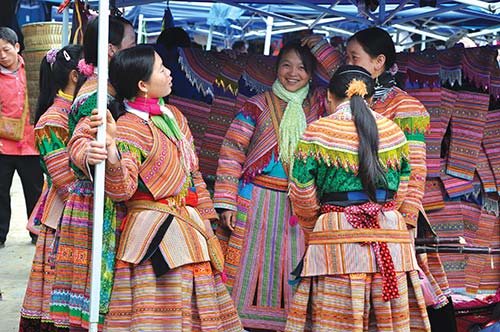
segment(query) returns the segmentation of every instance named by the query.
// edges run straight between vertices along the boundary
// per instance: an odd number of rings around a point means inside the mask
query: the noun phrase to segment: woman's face
[[[153,71],[151,76],[148,82],[143,82],[144,86],[147,91],[147,96],[151,98],[158,98],[167,96],[171,93],[172,87],[172,79],[170,70],[164,66],[161,58],[155,51],[155,57]]]
[[[372,58],[363,48],[360,43],[356,40],[351,40],[347,45],[346,49],[347,59],[347,64],[352,65],[356,65],[365,68],[373,77],[377,77],[384,71],[380,72],[380,64],[377,58]],[[382,65],[386,62],[384,61]]]
[[[287,90],[291,92],[295,92],[303,87],[308,84],[310,79],[311,79],[311,75],[306,72],[305,67],[301,59],[298,54],[294,50],[290,50],[282,56],[280,63],[278,65],[277,77],[279,81],[283,86]]]

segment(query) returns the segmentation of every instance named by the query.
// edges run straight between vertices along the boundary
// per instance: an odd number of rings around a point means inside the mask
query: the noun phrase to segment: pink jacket
[[[27,92],[27,85],[24,62],[21,56],[19,56],[20,62],[20,66],[17,72],[12,73],[0,66],[0,114],[10,117],[20,118],[24,109],[25,95]],[[30,124],[30,117],[28,113],[24,130],[23,140],[18,142],[2,138],[0,138],[0,154],[11,155],[37,155],[39,154],[35,147],[34,134],[34,126]]]

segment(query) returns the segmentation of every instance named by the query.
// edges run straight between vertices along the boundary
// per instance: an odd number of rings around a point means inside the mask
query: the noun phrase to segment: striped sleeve
[[[214,197],[215,208],[227,209],[236,211],[239,181],[242,175],[244,165],[246,161],[246,154],[255,129],[255,122],[251,115],[245,115],[246,113],[242,110],[236,117],[231,124],[227,132],[220,151],[216,179]],[[249,104],[243,107],[249,106]]]
[[[336,49],[329,44],[327,40],[323,40],[310,49],[311,51],[316,58],[319,64],[324,68],[327,73],[329,77],[332,77],[337,68],[344,62],[343,57],[341,53]]]
[[[52,184],[57,190],[58,194],[64,199],[66,199],[69,193],[68,189],[70,184],[76,180],[75,174],[71,168],[70,165],[68,152],[65,141],[68,136],[68,130],[69,129],[57,126],[44,125],[36,128],[36,135],[37,147],[43,160],[43,164]]]
[[[89,117],[84,117],[79,120],[73,132],[70,140],[68,144],[68,149],[71,162],[80,170],[90,179],[92,178],[90,167],[87,163],[87,154],[86,149],[89,143],[95,139],[95,136],[90,132],[90,128],[89,124],[90,120]]]
[[[320,212],[320,208],[315,178],[315,170],[318,167],[317,162],[314,158],[309,157],[304,160],[302,157],[296,156],[294,161],[292,173],[289,185],[289,195],[293,209],[293,213],[297,216],[298,220],[306,235],[313,231],[315,224]]]
[[[409,146],[409,162],[411,169],[408,185],[407,195],[399,210],[405,219],[406,223],[411,226],[415,227],[417,223],[418,215],[422,205],[422,201],[425,190],[426,172],[427,174],[426,161],[426,146],[424,136],[429,127],[430,122],[430,118],[425,108],[419,101],[412,97],[407,96],[398,103],[397,112],[393,120],[403,131],[407,139]]]

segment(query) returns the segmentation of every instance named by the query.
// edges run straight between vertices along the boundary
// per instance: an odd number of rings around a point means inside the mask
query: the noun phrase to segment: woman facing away
[[[290,198],[301,227],[308,236],[307,248],[304,258],[295,273],[300,280],[287,321],[286,331],[431,331],[415,260],[413,241],[399,208],[405,199],[410,172],[408,143],[401,129],[393,122],[370,109],[365,101],[374,95],[374,82],[369,72],[361,67],[345,65],[339,68],[330,80],[328,98],[333,113],[311,124],[298,143],[290,179]]]
[[[89,129],[87,125],[91,111],[97,107],[97,66],[98,18],[89,23],[85,32],[83,45],[84,60],[79,63],[79,70],[89,78],[79,91],[72,105],[68,120],[70,137],[68,148],[72,168],[77,179],[71,186],[61,222],[58,250],[55,259],[55,277],[51,297],[51,316],[56,326],[65,327],[88,329],[90,290],[90,266],[92,239],[93,213],[93,187],[91,167],[95,162],[86,156],[95,135],[95,129]],[[101,330],[107,308],[112,287],[118,228],[124,210],[106,197],[104,203],[103,250],[101,283],[99,328]],[[135,34],[130,22],[122,18],[109,16],[109,29],[108,60],[119,50],[135,45]],[[112,98],[113,91],[109,88],[107,97]]]
[[[67,145],[69,140],[68,115],[75,94],[86,78],[78,72],[77,65],[82,56],[82,47],[78,45],[69,45],[59,50],[51,49],[43,59],[40,66],[40,91],[35,120],[35,142],[41,157],[42,167],[46,176],[43,192],[29,220],[28,227],[31,232],[39,234],[34,258],[23,305],[21,311],[20,332],[34,332],[57,331],[50,316],[50,296],[55,275],[54,258],[58,248],[57,243],[57,232],[62,215],[64,206],[69,194],[69,187],[76,179],[74,173],[69,164]]]
[[[396,86],[395,73],[396,63],[396,55],[394,43],[390,35],[384,29],[374,27],[359,31],[348,39],[346,49],[346,64],[361,66],[367,70],[375,81],[375,93],[370,106],[374,111],[394,121],[403,131],[409,143],[409,161],[411,168],[407,194],[399,209],[409,228],[416,234],[417,222],[426,229],[430,229],[426,215],[422,205],[422,199],[424,194],[427,170],[426,163],[426,153],[425,134],[429,126],[430,118],[424,106],[415,98]],[[428,298],[433,299],[428,304],[435,308],[443,308],[451,318],[447,321],[454,325],[453,309],[447,298],[450,294],[449,286],[438,254],[418,254],[417,258],[419,266],[425,274],[432,287],[427,288],[431,293]],[[332,47],[320,36],[307,37],[303,42],[309,46],[321,65],[331,74],[341,63],[342,57],[340,53]]]
[[[221,279],[220,271],[223,267],[223,256],[218,240],[212,232],[209,220],[217,217],[209,194],[198,168],[198,159],[195,153],[192,136],[186,119],[176,107],[164,103],[162,98],[170,94],[172,86],[170,71],[164,67],[159,55],[150,46],[138,46],[120,52],[111,60],[109,69],[110,81],[117,92],[118,114],[122,114],[115,123],[108,112],[108,130],[106,148],[96,141],[89,152],[89,158],[102,161],[106,158],[106,178],[105,191],[109,197],[116,201],[126,202],[127,210],[118,250],[114,284],[109,309],[105,323],[105,331],[243,331],[241,323],[231,298]]]
[[[276,330],[284,330],[287,312],[293,296],[293,286],[288,283],[291,272],[302,256],[305,244],[303,235],[291,210],[287,192],[289,167],[297,143],[307,125],[325,114],[325,89],[312,91],[310,83],[315,69],[315,60],[308,48],[300,45],[300,41],[291,41],[282,48],[277,58],[276,77],[272,90],[250,98],[236,116],[226,134],[220,151],[214,195],[214,204],[220,213],[221,222],[230,232],[227,244],[225,270],[227,277],[226,282],[245,328]]]

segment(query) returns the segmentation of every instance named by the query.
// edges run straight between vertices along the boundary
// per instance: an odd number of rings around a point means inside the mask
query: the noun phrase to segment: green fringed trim
[[[423,134],[429,129],[430,125],[430,116],[412,116],[414,117],[397,118],[397,117],[392,120],[402,129],[405,134],[411,134],[409,135],[418,134]]]
[[[147,156],[146,152],[137,147],[130,144],[126,142],[117,142],[117,146],[118,150],[122,153],[128,153],[132,154],[135,158],[141,162],[145,160]]]
[[[65,144],[59,136],[51,129],[49,129],[47,134],[47,130],[44,130],[44,134],[36,136],[37,146],[41,155],[46,155],[51,153],[51,152],[66,148]]]
[[[225,90],[223,91],[229,90],[233,95],[237,96],[238,92],[238,82],[236,82],[225,77],[222,77],[220,76],[215,79],[215,84],[216,82],[217,86],[221,87]]]
[[[336,150],[319,145],[313,141],[313,143],[307,142],[301,140],[298,144],[297,149],[297,153],[300,158],[304,160],[310,157],[323,162],[329,166],[333,166],[356,173],[358,170],[359,161],[357,152]],[[406,143],[389,150],[379,152],[379,160],[386,169],[390,169],[399,170],[401,166],[401,162],[403,158],[407,158],[408,154],[408,145]]]
[[[97,108],[97,92],[95,92],[90,96],[77,108],[77,113],[72,107],[72,111],[69,114],[68,120],[69,130],[70,136],[72,136],[76,126],[80,119],[86,116],[90,116],[93,109]],[[79,100],[75,100],[76,104],[78,104]]]

